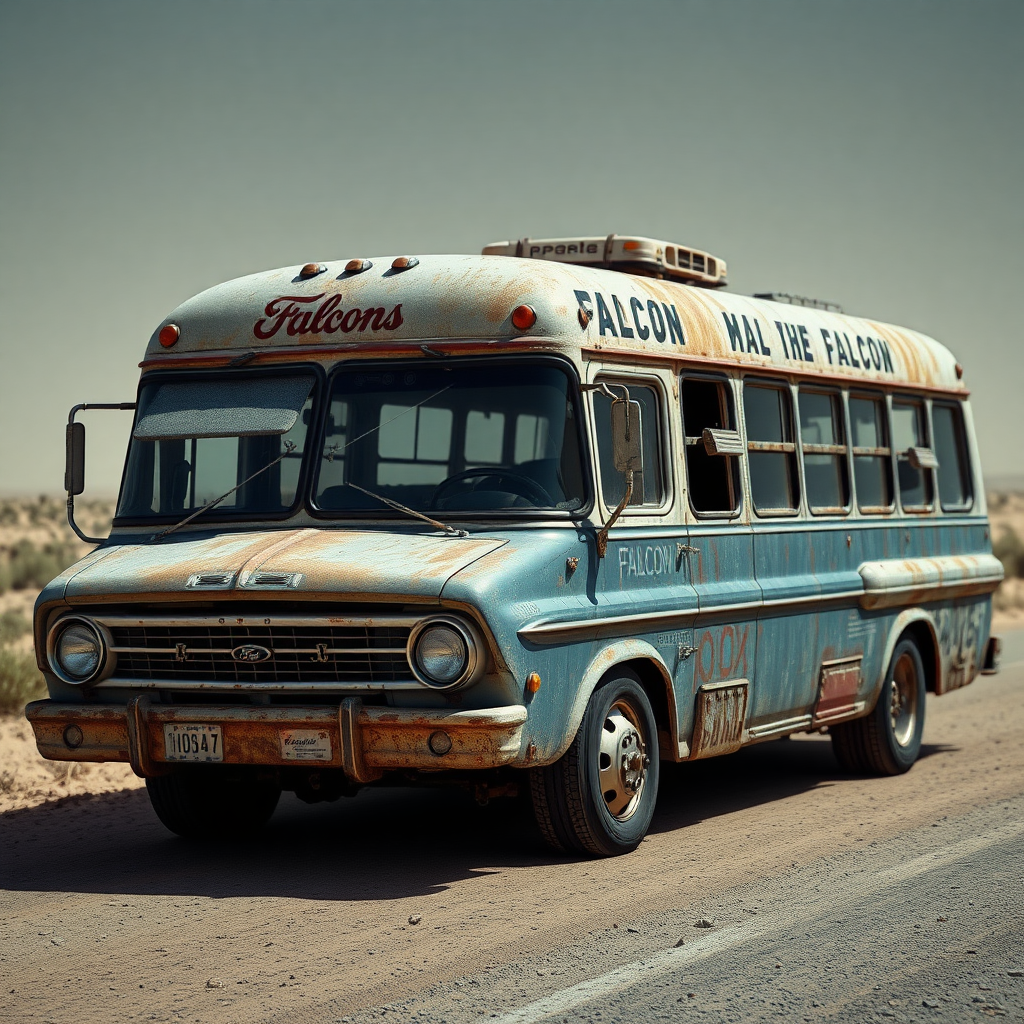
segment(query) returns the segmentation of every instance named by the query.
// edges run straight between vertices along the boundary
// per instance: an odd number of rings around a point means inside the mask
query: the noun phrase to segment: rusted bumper
[[[388,769],[407,768],[448,769],[484,769],[508,764],[518,757],[526,708],[520,705],[480,710],[401,709],[363,706],[359,698],[345,698],[338,707],[169,706],[150,703],[146,697],[136,697],[124,705],[81,705],[42,700],[29,704],[25,713],[34,730],[39,752],[47,759],[81,761],[127,761],[140,777],[164,774],[173,760],[165,746],[166,725],[204,725],[221,727],[223,763],[341,769],[356,782],[371,782]],[[298,756],[286,741],[297,731],[318,736],[315,756]],[[450,750],[438,753],[446,744],[443,734],[450,740]]]

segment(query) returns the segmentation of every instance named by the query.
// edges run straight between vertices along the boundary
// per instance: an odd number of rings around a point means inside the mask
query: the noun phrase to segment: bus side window
[[[938,464],[938,485],[940,501],[943,509],[956,509],[961,510],[970,506],[972,501],[971,477],[961,408],[957,405],[935,402],[932,407],[932,418],[934,437],[934,448]]]
[[[897,473],[900,501],[904,509],[923,510],[931,507],[933,500],[931,469],[916,468],[910,461],[910,448],[928,448],[923,403],[919,401],[894,401],[892,407],[893,443],[897,458]]]
[[[811,512],[817,514],[844,512],[849,510],[849,485],[842,403],[840,394],[833,392],[817,392],[800,388],[799,404],[805,487]]]
[[[744,411],[747,433],[748,462],[750,475],[751,495],[755,510],[760,514],[796,514],[799,507],[799,494],[790,392],[787,388],[766,384],[746,383],[744,387]]]
[[[890,511],[893,506],[891,459],[884,402],[881,396],[850,396],[849,407],[854,459],[854,478],[858,507],[862,513],[877,513]]]
[[[698,378],[684,378],[681,385],[681,393],[689,500],[693,512],[704,515],[733,516],[739,509],[738,463],[735,456],[707,454],[702,432],[706,429],[735,430],[735,419],[732,412],[729,392],[725,382]]]
[[[630,399],[640,403],[642,420],[643,470],[634,474],[634,488],[630,505],[661,506],[665,498],[660,439],[660,418],[657,394],[653,388],[634,381],[622,382],[628,387]],[[594,392],[594,406],[602,489],[606,505],[610,509],[617,507],[625,492],[625,477],[614,468],[611,433],[611,400],[600,392]]]

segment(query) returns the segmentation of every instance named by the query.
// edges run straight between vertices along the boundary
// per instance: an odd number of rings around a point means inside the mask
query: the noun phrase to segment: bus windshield
[[[586,505],[580,446],[579,412],[567,372],[549,364],[508,364],[484,366],[434,366],[417,363],[368,369],[347,367],[337,373],[332,383],[323,445],[315,486],[315,505],[324,512],[387,512],[377,495],[421,512],[464,513],[539,509],[573,511]]]
[[[290,376],[238,374],[232,377],[162,378],[142,385],[117,516],[123,518],[174,517],[188,515],[216,501],[209,514],[253,515],[282,514],[294,506],[299,495],[302,462],[311,416],[315,379],[312,373]]]

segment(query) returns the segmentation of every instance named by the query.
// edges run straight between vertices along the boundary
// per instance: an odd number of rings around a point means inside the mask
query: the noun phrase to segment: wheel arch
[[[667,733],[668,747],[662,754],[668,753],[670,760],[679,760],[678,718],[671,671],[656,648],[648,642],[636,638],[606,644],[592,659],[581,681],[567,719],[565,733],[551,761],[556,760],[568,749],[580,726],[588,703],[595,690],[608,675],[616,670],[629,669],[635,673],[649,698],[661,738]]]
[[[937,631],[933,616],[923,608],[910,608],[903,611],[897,616],[889,631],[879,673],[874,685],[869,703],[871,709],[875,706],[885,680],[885,676],[897,644],[905,635],[913,638],[919,650],[924,668],[927,692],[942,692],[938,689],[941,679],[941,664]]]

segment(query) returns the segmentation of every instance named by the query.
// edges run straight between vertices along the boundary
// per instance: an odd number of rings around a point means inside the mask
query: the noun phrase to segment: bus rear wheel
[[[250,770],[213,767],[197,767],[177,770],[170,774],[146,779],[146,787],[154,810],[161,822],[171,831],[184,838],[195,840],[219,840],[244,837],[253,834],[265,825],[275,810],[281,793],[280,783],[274,776],[256,773]]]
[[[596,856],[612,856],[632,852],[644,838],[652,818],[658,790],[659,768],[656,723],[649,699],[636,675],[623,669],[597,687],[588,704],[581,726],[568,751],[554,764],[531,770],[531,793],[534,812],[541,834],[549,845],[562,852],[579,852]]]
[[[896,645],[875,709],[867,717],[830,727],[833,749],[840,764],[849,771],[882,775],[899,775],[909,770],[920,754],[925,714],[925,673],[920,651],[912,638],[904,637]]]

